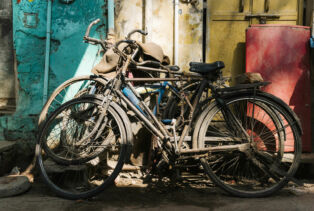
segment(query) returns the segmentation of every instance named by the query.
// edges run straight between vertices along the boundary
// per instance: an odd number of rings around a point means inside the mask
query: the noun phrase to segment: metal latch
[[[261,24],[265,24],[267,19],[281,18],[280,17],[280,15],[272,14],[267,14],[263,13],[261,14],[246,14],[245,17],[246,19],[253,18],[259,18],[260,25]]]

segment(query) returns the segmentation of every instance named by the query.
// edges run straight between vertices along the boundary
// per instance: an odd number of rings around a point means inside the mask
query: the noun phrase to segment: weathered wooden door
[[[11,1],[7,1],[1,0],[0,3],[0,113],[9,113],[14,112],[15,108],[15,80],[14,65],[13,66],[14,59],[13,47],[12,24],[12,5]]]
[[[223,0],[207,0],[207,35],[206,62],[212,62],[218,60],[224,61],[226,66],[223,74],[234,76],[245,71],[245,29],[251,24],[289,24],[296,25],[302,23],[302,16],[303,0]]]

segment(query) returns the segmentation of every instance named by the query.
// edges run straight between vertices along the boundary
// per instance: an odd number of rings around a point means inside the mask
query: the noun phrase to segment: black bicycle
[[[49,116],[40,131],[37,148],[39,167],[45,181],[60,196],[71,199],[86,198],[93,196],[112,184],[130,155],[130,149],[134,138],[127,113],[131,110],[138,119],[154,136],[153,143],[155,154],[155,168],[171,171],[177,170],[186,165],[193,166],[210,177],[213,182],[230,194],[241,197],[261,197],[269,195],[280,189],[290,180],[294,181],[293,177],[299,164],[301,152],[301,142],[300,138],[302,131],[299,120],[295,114],[283,101],[272,95],[262,92],[259,88],[268,84],[264,82],[222,88],[218,82],[223,81],[221,70],[224,66],[223,62],[205,63],[190,63],[190,73],[176,71],[155,61],[143,62],[135,61],[138,45],[134,40],[127,39],[117,42],[114,47],[114,51],[120,56],[116,77],[103,84],[104,89],[101,95],[83,95],[63,104]],[[147,106],[132,83],[136,82],[153,83],[161,81],[171,81],[176,83],[177,91],[172,94],[171,112],[166,112],[167,121],[155,115],[151,109]],[[166,78],[128,78],[126,73],[130,70],[150,72],[160,72],[166,74]],[[128,53],[118,48],[121,43],[127,43]],[[188,88],[191,84],[195,87],[191,90]],[[146,67],[153,62],[154,67]],[[147,34],[138,29],[138,33]]]

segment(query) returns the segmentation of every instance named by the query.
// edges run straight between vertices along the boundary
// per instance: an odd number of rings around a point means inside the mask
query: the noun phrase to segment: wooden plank
[[[15,142],[11,141],[0,141],[0,153],[5,152],[3,151],[8,151],[8,150],[12,149],[15,144]]]
[[[313,165],[314,161],[314,153],[303,153],[301,156],[301,163],[312,163]]]

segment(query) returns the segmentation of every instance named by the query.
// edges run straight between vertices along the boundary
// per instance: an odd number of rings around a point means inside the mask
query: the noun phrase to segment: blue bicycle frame
[[[157,113],[157,106],[160,105],[166,89],[169,88],[174,92],[177,93],[179,93],[179,91],[167,81],[164,82],[159,84],[146,85],[138,88],[135,90],[139,93],[137,94],[147,94],[156,93],[158,94],[158,98],[157,103],[154,108],[153,111],[153,113],[156,117]],[[129,88],[125,87],[122,91],[123,93],[143,114],[147,116],[144,111],[140,108],[139,104],[139,100]],[[166,124],[170,124],[172,120],[170,119],[163,119],[162,122]]]

